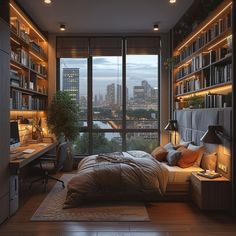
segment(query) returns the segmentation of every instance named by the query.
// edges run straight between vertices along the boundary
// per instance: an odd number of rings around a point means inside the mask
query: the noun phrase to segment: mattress
[[[203,169],[199,167],[194,167],[194,166],[186,168],[181,168],[177,166],[169,166],[167,163],[163,162],[162,161],[162,165],[168,170],[168,184],[173,184],[177,183],[177,184],[181,183],[185,183],[190,181],[190,176],[192,172],[196,172],[203,171]]]

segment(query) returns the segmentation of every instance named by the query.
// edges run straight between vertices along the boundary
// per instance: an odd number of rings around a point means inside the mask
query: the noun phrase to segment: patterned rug
[[[80,207],[68,209],[63,209],[63,205],[66,197],[67,190],[66,188],[62,189],[61,183],[57,182],[31,218],[31,221],[89,221],[93,222],[100,221],[124,221],[150,221],[146,208],[143,203],[104,203],[88,205],[84,205]],[[72,174],[64,174],[61,178],[64,182],[66,186],[68,182],[74,175]]]

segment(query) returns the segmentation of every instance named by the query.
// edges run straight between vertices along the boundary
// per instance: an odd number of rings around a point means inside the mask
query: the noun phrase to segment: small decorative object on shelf
[[[177,109],[186,108],[212,108],[225,108],[225,104],[226,94],[232,90],[232,9],[232,0],[224,0],[207,18],[194,29],[192,33],[176,47],[173,53],[174,62],[173,71],[173,78],[175,90],[175,95],[173,98]],[[173,66],[171,59],[169,64]],[[196,104],[198,99],[199,99],[199,105]],[[187,102],[181,103],[180,100]]]

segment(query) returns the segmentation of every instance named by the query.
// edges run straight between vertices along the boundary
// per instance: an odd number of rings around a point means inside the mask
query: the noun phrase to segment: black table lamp
[[[201,138],[200,141],[205,143],[216,144],[221,144],[222,142],[219,136],[221,136],[230,142],[231,140],[231,138],[226,135],[221,131],[223,131],[223,127],[218,125],[211,125],[207,127],[209,128],[208,129]]]
[[[175,133],[175,145],[176,143],[176,131],[178,130],[177,127],[177,120],[169,120],[169,122],[168,123],[164,129],[168,131],[172,131],[170,132],[174,131]]]

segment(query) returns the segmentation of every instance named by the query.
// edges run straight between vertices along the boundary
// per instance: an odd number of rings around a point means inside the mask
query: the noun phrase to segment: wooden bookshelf
[[[232,0],[224,0],[202,23],[195,28],[189,36],[174,49],[173,56],[175,59],[175,64],[173,67],[173,81],[174,101],[173,101],[175,109],[179,109],[188,107],[188,102],[185,100],[198,96],[200,100],[204,101],[204,108],[221,108],[225,106],[225,95],[232,91]]]
[[[14,1],[10,1],[10,30],[11,28],[10,37],[11,48],[10,67],[10,110],[27,110],[31,111],[46,110],[48,99],[48,76],[47,72],[48,68],[48,43],[45,37]]]

